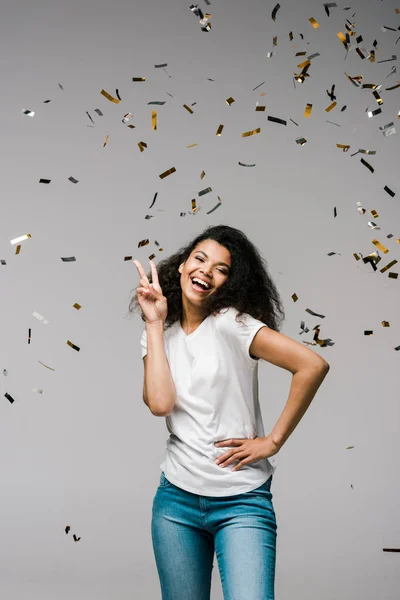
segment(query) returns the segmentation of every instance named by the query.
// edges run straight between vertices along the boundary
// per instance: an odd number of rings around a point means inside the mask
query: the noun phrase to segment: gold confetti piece
[[[326,112],[330,112],[337,104],[337,102],[336,101],[332,102],[325,110]]]
[[[143,152],[146,147],[147,149],[147,145],[146,143],[141,141],[141,142],[138,143],[138,146],[141,152]]]
[[[146,78],[137,78],[133,77],[132,80],[134,82],[142,82],[146,81]]]
[[[105,139],[105,141],[103,145],[104,148],[107,144],[109,139],[109,135],[107,135]]]
[[[78,537],[74,534],[73,533],[73,538],[75,542],[78,542],[81,538],[82,537],[76,538]]]
[[[382,326],[385,327],[390,327],[390,325],[388,321],[382,321]]]
[[[280,5],[281,4],[277,3],[272,12],[271,17],[274,22],[276,20],[276,16],[278,11],[280,7]]]
[[[235,101],[233,97],[229,97],[231,98],[226,99],[226,102],[230,107]]]
[[[297,294],[295,293],[291,296],[294,302],[297,302],[298,298]]]
[[[347,145],[337,144],[336,145],[338,148],[343,149],[343,152],[347,152],[349,150],[350,146],[351,145]]]
[[[379,218],[379,213],[378,215],[377,211],[373,210],[371,210],[371,214],[375,217],[373,218]]]
[[[315,29],[319,27],[319,23],[312,17],[308,19],[310,20],[309,21]]]
[[[77,351],[80,351],[80,348],[71,342],[72,341],[67,340],[67,345],[68,345],[73,349]]]
[[[35,112],[28,109],[22,109],[21,113],[26,115],[32,117],[34,116]]]
[[[278,42],[278,36],[274,36],[276,37],[273,37],[273,47],[276,47]]]
[[[242,138],[250,136],[257,134],[261,132],[261,128],[257,128],[257,129],[250,131],[242,133]]]
[[[114,103],[119,104],[120,100],[117,99],[112,96],[103,89],[101,92],[102,95],[110,101]]]
[[[344,45],[346,42],[346,37],[342,32],[338,32],[337,36]]]
[[[159,175],[160,179],[162,179],[166,177],[175,172],[176,172],[176,168],[174,167],[172,167],[172,168],[166,171]]]
[[[300,146],[304,146],[307,141],[304,137],[300,137],[295,140],[297,144],[302,145]]]
[[[222,131],[224,127],[224,125],[220,124],[216,132],[216,136],[220,136],[222,133]]]
[[[77,309],[75,310],[79,310],[83,307],[78,303],[74,303],[73,308]]]
[[[393,266],[399,262],[395,259],[390,262],[384,267],[379,271],[382,273],[384,273],[385,272]]]
[[[258,111],[265,111],[266,107],[265,105],[256,105],[256,106],[255,110]]]
[[[199,192],[198,193],[199,197],[200,197],[206,194],[211,192],[212,190],[212,188],[210,187],[204,189]]]
[[[197,146],[198,144],[199,143],[195,143],[187,146],[185,147],[190,148]]]
[[[157,128],[157,113],[156,111],[152,111],[152,130],[156,130]]]
[[[188,106],[185,104],[182,106],[191,114],[193,114],[194,111]]]
[[[400,14],[400,9],[396,8],[395,9],[396,14]]]
[[[385,254],[386,254],[390,251],[385,247],[376,239],[375,239],[371,241],[373,242],[372,243]]]
[[[383,104],[383,99],[382,99],[377,91],[373,91],[373,94],[378,104],[381,105]]]
[[[238,163],[240,166],[247,167],[254,167],[257,165],[255,164],[246,164],[239,161]]]
[[[7,392],[3,395],[7,398],[5,399],[8,399],[11,404],[15,402],[15,399]]]
[[[302,69],[307,66],[311,65],[311,61],[308,60],[304,61],[305,62],[299,64],[299,65],[296,66],[301,69]]]
[[[304,53],[303,51],[301,52],[297,52],[295,55],[295,57],[300,56],[305,56],[307,54],[304,50]]]
[[[309,313],[310,315],[323,319],[326,317],[324,315],[313,312],[312,310],[307,308],[306,310],[305,308],[305,312]]]
[[[372,336],[373,334],[373,330],[365,330],[364,333],[365,336]]]
[[[200,179],[202,180],[206,174],[204,170],[203,170],[200,175]]]
[[[310,117],[312,109],[312,104],[307,103],[306,108],[304,113],[304,117]]]
[[[196,200],[197,199],[192,199],[191,201],[192,211],[195,213],[197,211]]]
[[[293,34],[291,31],[289,34],[289,40],[292,41],[293,41]]]

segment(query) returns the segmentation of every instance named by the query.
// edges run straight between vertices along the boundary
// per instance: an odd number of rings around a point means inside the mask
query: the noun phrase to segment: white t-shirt
[[[238,471],[231,471],[238,461],[222,467],[214,463],[215,459],[230,450],[229,446],[215,447],[214,442],[236,438],[246,438],[265,437],[258,396],[258,360],[250,357],[249,348],[257,331],[267,325],[245,313],[236,321],[237,309],[230,307],[217,314],[206,317],[194,332],[186,335],[182,328],[179,320],[164,332],[164,347],[176,388],[177,399],[171,414],[165,418],[170,437],[167,441],[166,456],[160,467],[170,482],[186,491],[205,496],[232,496],[254,490],[270,478],[276,469],[274,457],[263,459],[241,467]],[[145,328],[141,339],[142,359],[147,353],[147,333]]]

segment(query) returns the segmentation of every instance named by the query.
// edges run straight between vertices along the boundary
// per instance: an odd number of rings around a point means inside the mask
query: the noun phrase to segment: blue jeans
[[[274,600],[277,524],[270,489],[273,476],[255,490],[233,496],[216,497],[202,496],[184,490],[171,483],[162,472],[159,485],[153,501],[151,530],[153,547],[163,600],[210,600],[211,576],[215,550],[225,600]]]

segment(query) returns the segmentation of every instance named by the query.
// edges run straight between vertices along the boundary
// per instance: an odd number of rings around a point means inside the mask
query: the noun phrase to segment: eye
[[[228,273],[223,269],[219,269],[220,272],[226,275],[228,275]],[[200,257],[198,256],[194,257],[202,262],[204,262],[204,260]]]

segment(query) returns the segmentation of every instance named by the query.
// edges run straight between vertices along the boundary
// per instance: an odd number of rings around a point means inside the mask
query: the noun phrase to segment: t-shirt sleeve
[[[257,332],[263,327],[268,327],[265,323],[255,318],[248,314],[244,314],[236,320],[238,314],[237,310],[231,307],[225,313],[221,313],[218,322],[218,328],[229,344],[235,352],[253,366],[257,363],[257,359],[251,358],[249,350],[252,342]]]
[[[141,358],[143,359],[147,354],[147,332],[145,328],[144,330],[141,337]]]

